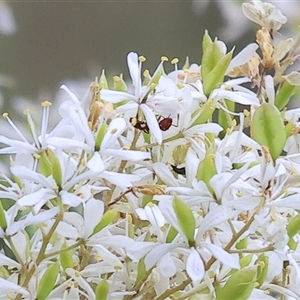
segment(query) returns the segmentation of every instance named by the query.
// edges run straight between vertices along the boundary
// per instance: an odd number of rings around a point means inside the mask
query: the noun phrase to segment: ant
[[[147,121],[141,120],[140,120],[136,117],[131,117],[130,120],[131,125],[135,128],[140,130],[143,131],[148,134],[149,132],[149,128],[146,122]]]
[[[164,118],[160,120],[160,116],[158,119],[158,123],[159,127],[162,131],[167,131],[172,125],[177,127],[178,125],[178,117],[180,116],[177,116],[177,125],[173,124],[173,120],[170,116],[169,114],[169,116]]]

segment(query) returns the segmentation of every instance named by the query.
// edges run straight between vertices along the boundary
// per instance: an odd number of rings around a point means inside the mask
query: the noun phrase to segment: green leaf
[[[263,103],[255,112],[252,121],[252,127],[251,127],[253,139],[263,146],[266,146],[269,150],[273,160],[276,160],[282,152],[286,142],[286,134],[283,120],[279,111],[277,107],[269,103]]]
[[[104,300],[108,299],[107,297],[109,293],[109,285],[106,279],[102,279],[98,284],[95,291],[96,299],[97,300]]]
[[[46,270],[43,276],[38,284],[37,293],[37,300],[45,300],[49,294],[53,289],[59,272],[59,262],[57,261],[49,266]]]
[[[182,200],[176,197],[175,198],[173,202],[173,206],[175,213],[177,217],[178,223],[189,243],[190,247],[194,246],[195,242],[194,238],[196,223],[191,208]]]
[[[97,233],[110,224],[114,221],[118,214],[118,210],[114,209],[111,209],[104,213],[104,214],[100,222],[98,223],[94,229],[93,234],[93,235]]]
[[[215,290],[216,294],[218,300],[247,300],[254,288],[256,280],[256,272],[257,272],[255,268],[244,268],[233,273],[226,283],[224,287],[216,286]]]
[[[291,98],[296,92],[296,86],[292,85],[287,81],[285,81],[280,88],[277,93],[275,99],[275,106],[280,110],[281,110],[285,107],[286,107],[289,102]]]

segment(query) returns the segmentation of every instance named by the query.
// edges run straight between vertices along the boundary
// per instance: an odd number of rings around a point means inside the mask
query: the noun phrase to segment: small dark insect
[[[158,124],[160,129],[163,131],[167,131],[172,125],[173,121],[173,119],[169,117],[165,117],[167,118],[162,118],[164,119],[160,120]]]
[[[130,117],[130,122],[133,127],[142,131],[143,131],[148,134],[149,132],[149,128],[146,122],[147,121],[142,120],[138,120],[136,117],[132,117],[131,119]]]
[[[185,176],[186,175],[186,171],[185,167],[180,168],[176,168],[178,167],[174,165],[171,165],[172,168],[175,173]]]

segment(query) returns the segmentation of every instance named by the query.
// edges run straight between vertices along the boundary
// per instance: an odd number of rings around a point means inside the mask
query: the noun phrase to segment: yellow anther
[[[48,107],[52,105],[52,103],[51,102],[46,100],[47,101],[43,101],[41,104],[42,107]]]
[[[150,201],[150,202],[147,203],[147,207],[148,206],[151,208],[156,205],[154,203]]]
[[[149,76],[149,71],[147,68],[143,73],[144,78],[145,77]]]
[[[232,131],[231,128],[227,128],[226,130],[226,134],[229,135],[233,132]]]
[[[271,221],[273,221],[273,222],[277,220],[277,217],[273,215],[270,216]]]
[[[161,59],[162,62],[167,61],[168,61],[168,58],[166,56],[162,56]]]
[[[4,113],[1,115],[5,118],[9,117],[8,116],[8,113],[6,113],[8,112]]]
[[[179,59],[177,58],[175,58],[171,60],[171,64],[177,64],[179,61]]]
[[[264,292],[267,296],[268,294],[269,296],[270,292],[269,290],[265,290]]]
[[[248,117],[250,114],[250,112],[246,109],[244,109],[243,112],[246,117]]]
[[[24,211],[28,208],[25,206],[23,206],[19,208],[19,211]]]
[[[145,62],[146,60],[147,59],[143,56],[139,56],[139,58],[138,58],[140,62]]]
[[[243,195],[244,194],[240,191],[239,190],[236,194],[237,197],[242,197]]]
[[[117,270],[121,270],[123,268],[120,266],[116,266],[118,265],[114,266],[114,269]]]
[[[237,124],[237,122],[234,118],[232,121],[232,126],[236,126]]]
[[[80,277],[80,272],[76,270],[75,270],[74,274],[76,275],[74,276]]]
[[[37,159],[40,159],[41,155],[37,154],[39,153],[34,153],[32,156]]]
[[[186,73],[190,73],[190,70],[186,68],[182,70]]]
[[[294,176],[298,176],[299,175],[298,171],[294,168],[292,168],[291,171],[291,175]]]
[[[29,114],[29,109],[26,109],[22,112],[26,115]]]
[[[118,76],[113,76],[113,80],[116,82],[120,81],[120,77]]]
[[[132,216],[131,215],[127,215],[127,221],[130,223],[132,223]]]
[[[178,88],[180,89],[184,88],[184,84],[180,82],[178,82],[177,85]]]

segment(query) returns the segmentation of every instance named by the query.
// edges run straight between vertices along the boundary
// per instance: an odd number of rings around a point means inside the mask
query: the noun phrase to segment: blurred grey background
[[[153,72],[163,54],[171,59],[177,56],[180,60],[179,66],[183,65],[185,58],[189,56],[190,62],[201,63],[201,41],[206,28],[212,38],[217,37],[225,42],[230,50],[235,45],[235,54],[250,42],[254,42],[256,25],[244,17],[241,6],[244,1],[204,0],[173,0],[163,1],[133,0],[129,1],[115,0],[106,1],[50,0],[13,0],[0,2],[0,107],[5,108],[21,100],[42,102],[45,98],[53,100],[61,84],[65,83],[80,91],[78,97],[95,77],[100,75],[102,68],[106,69],[106,75],[116,75],[124,72],[124,80],[129,80],[126,62],[126,54],[134,50],[148,59],[143,66]],[[270,0],[286,14],[290,21],[298,22],[299,2]],[[172,70],[172,66],[166,62],[165,67],[166,71]]]
[[[55,93],[61,84],[69,79],[76,80],[88,79],[92,81],[95,76],[99,76],[102,68],[106,69],[107,74],[115,75],[123,72],[127,80],[126,56],[128,52],[135,51],[148,58],[144,66],[153,72],[163,54],[171,58],[178,57],[183,65],[186,56],[190,57],[191,62],[200,63],[201,55],[201,42],[204,30],[208,29],[211,37],[220,36],[220,30],[226,26],[226,17],[217,1],[143,1],[11,1],[5,2],[12,12],[16,23],[15,33],[0,36],[1,53],[0,58],[0,72],[12,78],[14,83],[2,88],[3,97],[6,103],[10,98],[17,94],[29,99],[41,101],[43,97],[50,96]],[[236,13],[246,20],[242,15],[240,3]],[[169,63],[165,65],[167,71],[173,69]],[[230,41],[228,47],[232,46]]]

